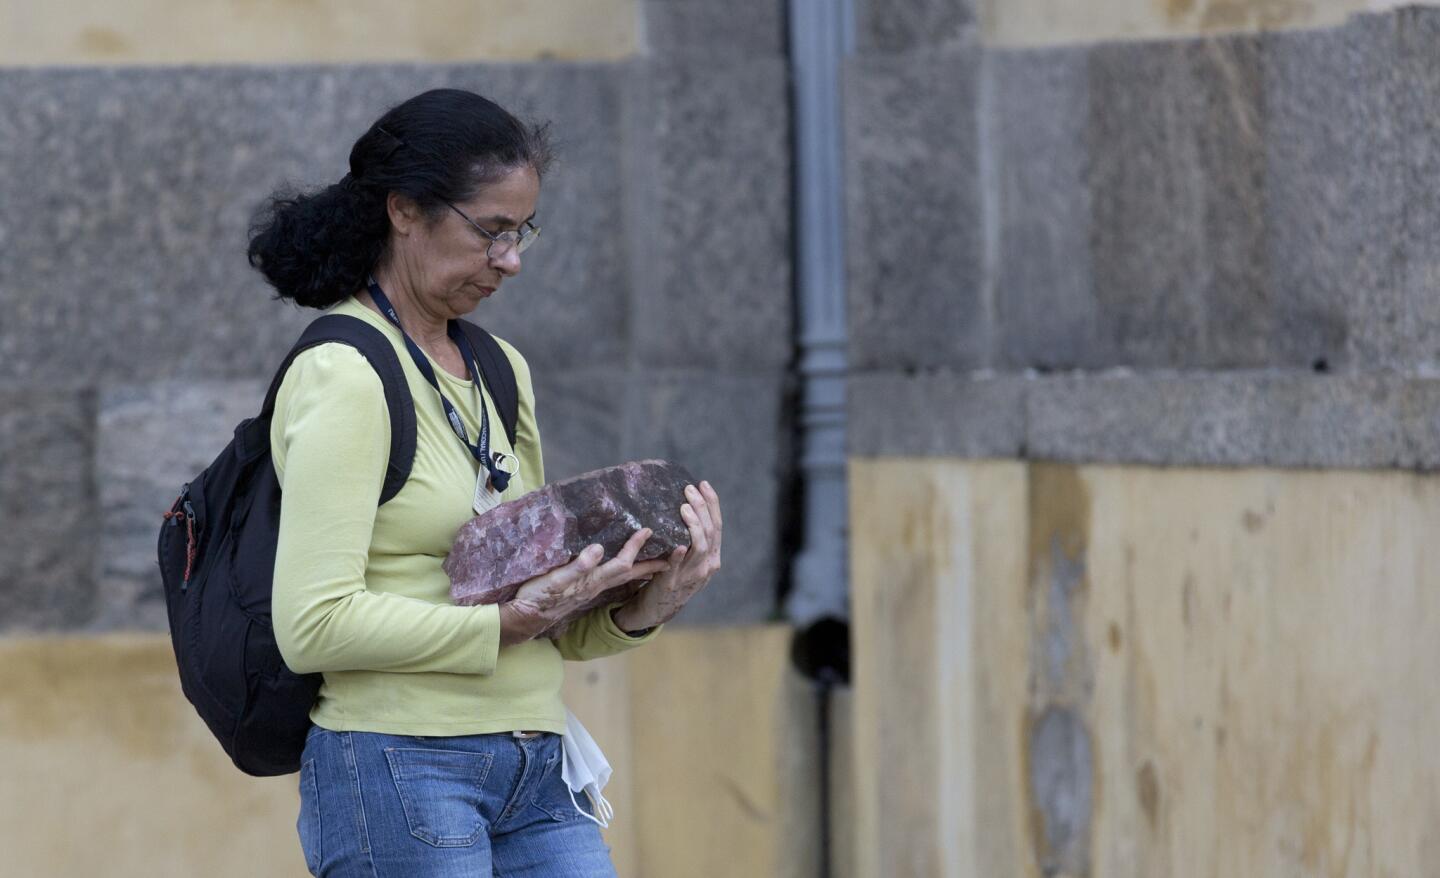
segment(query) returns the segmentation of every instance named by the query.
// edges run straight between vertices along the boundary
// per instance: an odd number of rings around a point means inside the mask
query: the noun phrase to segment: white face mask
[[[612,774],[611,767],[593,738],[573,714],[566,709],[566,730],[562,737],[562,778],[569,788],[572,802],[582,815],[603,827],[607,827],[614,814],[613,808],[600,792]],[[579,806],[575,798],[575,793],[584,791],[592,806],[593,814],[587,812]]]

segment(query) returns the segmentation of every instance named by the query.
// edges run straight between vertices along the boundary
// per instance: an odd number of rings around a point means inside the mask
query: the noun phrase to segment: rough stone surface
[[[210,464],[231,439],[237,423],[258,413],[267,383],[258,381],[176,381],[108,387],[100,394],[95,456],[100,514],[98,545],[93,571],[86,571],[95,584],[95,617],[89,627],[99,630],[126,629],[167,630],[166,610],[155,558],[155,545],[162,514],[169,508],[183,484]]]
[[[981,220],[977,164],[976,105],[980,52],[974,50],[937,55],[861,56],[851,59],[845,73],[847,248],[851,366],[859,370],[914,367],[969,368],[986,364],[993,322],[983,291]]]
[[[266,181],[318,162],[337,149],[317,143],[317,131],[333,118],[333,111],[301,121],[288,117],[289,100],[264,101],[274,76],[251,73],[243,82],[197,71],[9,70],[0,73],[0,237],[8,255],[0,267],[0,356],[9,375],[23,379],[63,372],[77,380],[119,373],[138,379],[181,373],[202,376],[254,370],[283,350],[304,320],[274,306],[244,258],[246,221]],[[270,139],[270,128],[294,123],[296,143],[281,147]]]
[[[887,373],[867,373],[850,376],[849,385],[849,454],[854,455],[952,455],[977,458],[1025,456],[1024,392],[1028,380],[1019,375],[979,376],[966,373],[938,373],[910,376]]]
[[[589,370],[543,370],[531,372],[536,400],[536,417],[540,431],[546,480],[557,481],[611,465],[622,458],[621,447],[623,424],[620,413],[623,409],[626,392],[626,372],[621,369],[596,368]]]
[[[1403,145],[1401,153],[1404,162],[1403,189],[1407,193],[1403,241],[1405,254],[1404,307],[1398,316],[1406,341],[1405,362],[1431,374],[1440,371],[1440,278],[1440,198],[1435,197],[1440,174],[1440,121],[1435,108],[1440,105],[1440,52],[1440,9],[1412,7],[1378,18],[1369,26],[1380,31],[1387,24],[1400,32],[1398,61],[1391,75],[1392,86],[1399,99],[1393,115]]]
[[[1003,51],[986,53],[986,83],[992,94],[987,104],[994,116],[986,149],[996,173],[984,182],[997,188],[998,213],[992,233],[999,237],[994,289],[1002,365],[1011,368],[1063,369],[1093,367],[1114,361],[1106,329],[1101,322],[1090,249],[1091,196],[1086,184],[1087,158],[1082,148],[1089,115],[1087,49],[1076,48],[1038,51]]]
[[[1272,293],[1266,285],[1264,205],[1265,136],[1259,39],[1247,36],[1164,43],[1103,45],[1090,52],[1090,118],[1085,142],[1093,204],[1090,232],[1100,319],[1113,339],[1118,365],[1145,367],[1235,367],[1265,365],[1273,332]]]
[[[627,129],[632,151],[628,167],[630,241],[636,284],[630,312],[635,351],[642,364],[668,368],[783,369],[791,355],[792,324],[788,83],[784,60],[778,57],[727,60],[665,59],[648,62],[635,71]]]
[[[515,340],[538,365],[622,362],[626,264],[613,222],[618,192],[618,72],[613,65],[397,66],[95,70],[9,70],[0,72],[0,240],[9,256],[0,267],[0,359],[17,379],[64,371],[78,379],[123,374],[131,381],[172,377],[223,378],[266,375],[312,313],[299,313],[271,301],[269,289],[244,260],[250,213],[272,189],[288,181],[308,187],[333,182],[345,172],[349,145],[384,108],[431,86],[472,87],[520,110],[539,107],[554,121],[565,161],[547,180],[541,207],[546,236],[527,257],[527,270],[478,316]]]
[[[1363,16],[1338,29],[1274,34],[1265,43],[1265,101],[1267,109],[1266,228],[1276,311],[1272,348],[1275,360],[1304,368],[1321,362],[1331,369],[1360,371],[1399,365],[1412,358],[1417,324],[1407,315],[1401,247],[1407,189],[1402,178],[1402,114],[1397,114],[1398,93],[1414,86],[1394,73],[1399,41],[1392,17]]]
[[[1172,465],[1218,465],[1433,468],[1440,464],[1440,433],[1437,420],[1440,384],[1433,380],[1374,376],[1348,377],[1274,373],[1218,375],[1155,375],[1100,378],[1059,378],[1033,383],[1027,395],[1027,446],[1032,456],[1059,460]]]
[[[526,118],[551,122],[558,160],[543,182],[536,223],[543,229],[540,239],[525,255],[522,274],[506,282],[498,296],[481,304],[472,317],[518,346],[536,371],[624,365],[630,344],[626,307],[634,283],[624,240],[635,232],[620,209],[625,197],[621,163],[626,145],[622,131],[625,73],[624,66],[596,64],[454,68],[453,83],[491,97]]]
[[[722,54],[732,58],[736,55],[783,55],[786,50],[785,35],[786,4],[781,0],[740,0],[724,4],[701,0],[646,0],[641,4],[645,51],[652,55],[669,55]]]
[[[1253,421],[1255,385],[1242,379],[1209,379],[1205,376],[1116,375],[1112,376],[1061,376],[1031,383],[1026,398],[1028,452],[1038,458],[1072,461],[1159,463],[1223,464],[1226,460],[1253,458],[1264,452],[1265,440]]]
[[[668,556],[677,547],[690,544],[688,529],[680,515],[685,487],[696,482],[683,466],[652,459],[610,467],[552,483],[476,517],[461,527],[443,567],[451,579],[451,596],[458,605],[498,604],[512,599],[524,582],[573,560],[585,547],[599,542],[604,548],[606,561],[615,557],[638,529],[648,527],[654,532],[636,555],[637,562]],[[607,602],[625,600],[638,590],[639,585],[627,583],[605,591],[561,621],[562,625]]]
[[[624,459],[658,458],[683,461],[696,478],[710,481],[720,497],[724,521],[722,570],[674,621],[681,624],[750,624],[770,619],[776,611],[781,563],[782,527],[789,522],[790,514],[781,515],[791,474],[788,441],[793,405],[787,403],[788,388],[778,375],[721,375],[704,371],[653,371],[631,381],[624,415],[625,433],[622,449]]]
[[[1128,372],[983,377],[941,374],[913,377],[888,374],[858,375],[851,383],[852,455],[1011,457],[1117,464],[1440,469],[1440,379],[1380,374],[1354,376],[1266,370],[1219,373]]]
[[[863,50],[893,52],[922,48],[933,48],[969,44],[978,39],[978,28],[974,2],[970,0],[855,0],[857,43]]]
[[[95,440],[95,402],[92,392],[66,390],[49,383],[42,387],[0,386],[0,524],[0,556],[6,560],[0,568],[0,631],[34,631],[58,629],[82,623],[94,615],[95,587],[90,568],[94,555],[97,506],[92,444]]]
[[[266,379],[313,313],[278,303],[243,259],[251,211],[281,184],[322,185],[340,177],[351,140],[386,107],[432,86],[472,87],[529,117],[552,121],[561,160],[546,179],[540,205],[543,240],[526,256],[525,271],[473,317],[519,347],[531,364],[552,480],[622,460],[622,445],[699,445],[712,468],[731,466],[729,451],[667,432],[679,426],[626,423],[629,416],[669,417],[675,379],[653,373],[658,363],[712,370],[744,368],[743,391],[684,411],[689,424],[711,425],[726,406],[741,412],[747,444],[736,456],[763,469],[763,484],[730,489],[729,497],[753,510],[732,526],[759,550],[733,553],[722,578],[740,571],[745,583],[684,612],[680,620],[755,621],[770,614],[778,581],[776,473],[787,434],[780,390],[791,353],[787,80],[779,42],[746,59],[647,58],[621,64],[395,65],[219,68],[0,70],[0,240],[9,255],[0,266],[0,385],[16,412],[6,424],[5,503],[48,502],[32,483],[62,448],[69,467],[46,483],[83,502],[46,515],[62,525],[39,534],[6,518],[6,547],[15,542],[4,625],[99,628],[164,626],[153,573],[153,513],[216,452],[252,404],[235,402],[254,379]],[[27,387],[60,374],[75,385],[57,394],[79,408],[50,410],[22,431],[19,411],[33,411]],[[700,40],[715,13],[697,6],[672,10],[674,27]],[[174,450],[163,430],[172,416],[191,422],[193,453]],[[80,552],[72,547],[72,514],[91,536]],[[98,417],[107,430],[74,429],[68,419]],[[44,439],[55,424],[84,448]],[[45,602],[20,589],[53,581]],[[739,41],[758,20],[732,31]]]

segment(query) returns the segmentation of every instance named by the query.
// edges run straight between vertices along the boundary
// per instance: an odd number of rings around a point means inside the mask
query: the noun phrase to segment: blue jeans
[[[360,732],[335,732],[313,726],[305,744],[300,775],[300,811],[297,827],[309,871],[316,876],[383,878],[445,878],[495,875],[501,878],[613,878],[616,874],[598,826],[579,814],[561,777],[560,736],[548,733],[524,740],[507,733],[449,737],[419,737]]]

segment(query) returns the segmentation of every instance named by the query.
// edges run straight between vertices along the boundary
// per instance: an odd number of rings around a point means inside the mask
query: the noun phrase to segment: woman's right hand
[[[634,561],[639,551],[653,533],[648,527],[634,533],[614,559],[602,564],[603,546],[593,543],[570,562],[524,582],[511,600],[500,605],[501,646],[510,646],[533,639],[608,589],[639,579],[647,579],[668,569],[669,563],[663,558],[639,562]]]

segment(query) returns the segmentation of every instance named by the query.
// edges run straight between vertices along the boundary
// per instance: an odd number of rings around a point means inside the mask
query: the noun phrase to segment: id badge
[[[491,486],[488,468],[482,466],[479,469],[472,507],[478,516],[501,504],[501,494]],[[522,486],[518,460],[514,455],[496,451],[493,456],[497,469],[510,475],[509,487],[513,487]],[[518,492],[523,493],[523,485]]]

